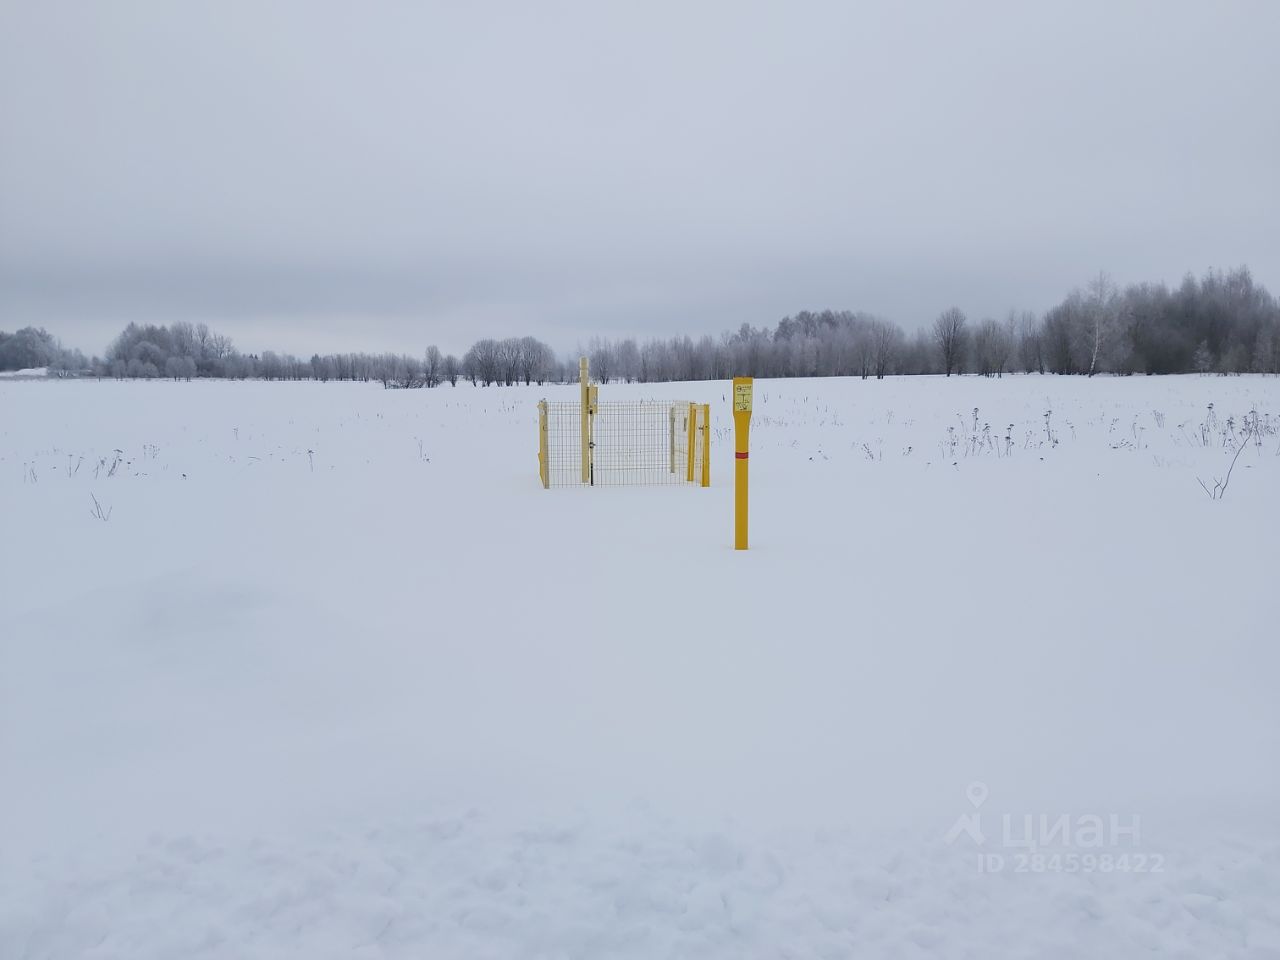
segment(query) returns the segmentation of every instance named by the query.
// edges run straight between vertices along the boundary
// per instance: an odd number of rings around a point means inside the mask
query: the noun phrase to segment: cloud
[[[913,327],[954,301],[975,315],[1046,306],[1102,267],[1122,281],[1179,278],[1183,271],[1248,262],[1262,283],[1280,280],[1280,198],[1272,168],[1280,137],[1272,116],[1280,72],[1273,49],[1280,13],[1275,4],[696,4],[139,3],[85,5],[53,1],[0,11],[0,328],[42,321],[68,339],[103,345],[124,318],[221,319],[257,346],[415,349],[425,337],[460,348],[480,333],[532,332],[567,349],[590,332],[713,332],[808,307],[846,307],[882,313]]]

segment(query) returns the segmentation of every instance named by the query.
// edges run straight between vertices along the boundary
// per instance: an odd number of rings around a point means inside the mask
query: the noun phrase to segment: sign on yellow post
[[[735,550],[744,550],[748,549],[748,477],[749,431],[753,400],[753,378],[733,378],[733,412],[735,432]]]

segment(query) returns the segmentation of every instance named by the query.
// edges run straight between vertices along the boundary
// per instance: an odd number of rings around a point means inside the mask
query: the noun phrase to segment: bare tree
[[[432,388],[439,384],[441,377],[442,356],[438,347],[434,345],[429,345],[425,353],[425,359],[423,367],[423,374],[426,387]]]
[[[1115,324],[1117,291],[1109,276],[1104,272],[1100,272],[1088,285],[1083,333],[1089,358],[1086,374],[1092,377],[1100,368],[1099,362],[1108,343]]]
[[[554,354],[550,347],[533,337],[524,337],[519,342],[519,365],[520,375],[527,387],[535,379],[540,385],[544,382],[554,363]]]
[[[1075,291],[1062,302],[1046,312],[1042,325],[1045,354],[1048,368],[1054,374],[1074,374],[1083,372],[1083,362],[1080,357],[1078,332],[1085,327],[1084,308],[1079,292]]]
[[[442,368],[443,374],[443,378],[449,383],[451,387],[455,387],[461,371],[461,363],[455,355],[451,354],[444,357]]]
[[[895,362],[905,340],[905,336],[900,328],[892,323],[880,320],[873,320],[870,326],[870,334],[872,341],[874,373],[877,379],[883,379]]]
[[[1042,328],[1034,313],[1024,311],[1017,320],[1018,361],[1024,372],[1044,374],[1045,370],[1044,347],[1044,337]],[[1014,319],[1011,313],[1010,321]]]
[[[517,338],[505,338],[497,343],[497,352],[498,368],[501,379],[505,385],[510,386],[517,381],[523,353],[521,341]]]
[[[999,335],[999,329],[994,320],[986,319],[978,324],[973,333],[971,351],[975,371],[981,376],[993,376],[995,372],[994,365],[995,343]]]
[[[1007,365],[1012,346],[1011,319],[1007,325],[1002,325],[991,319],[985,319],[977,326],[972,337],[971,353],[976,372],[987,377],[1002,376]]]
[[[942,313],[934,322],[934,337],[941,355],[944,372],[948,377],[954,372],[961,373],[963,352],[966,344],[966,317],[958,307],[951,307]]]
[[[598,383],[607,384],[614,373],[614,348],[608,341],[598,337],[591,339],[588,353],[591,375]]]
[[[478,383],[486,386],[497,381],[500,375],[499,348],[498,342],[487,338],[475,342],[465,355],[462,362],[465,375],[474,385]]]
[[[618,375],[628,383],[639,379],[641,363],[639,350],[634,339],[627,338],[616,345],[615,356]]]
[[[1198,346],[1192,360],[1193,366],[1196,372],[1203,374],[1209,373],[1213,366],[1213,360],[1212,355],[1209,350],[1207,342],[1202,341]]]

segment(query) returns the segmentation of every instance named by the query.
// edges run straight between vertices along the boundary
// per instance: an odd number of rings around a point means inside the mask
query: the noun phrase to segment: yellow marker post
[[[705,488],[710,486],[710,454],[709,450],[710,436],[710,405],[705,403],[702,407],[702,429],[703,433],[702,444],[701,486]]]
[[[749,431],[753,399],[753,378],[733,378],[733,411],[735,431],[735,550],[748,550],[748,477]]]
[[[696,406],[689,402],[687,416],[686,482],[694,482],[695,478],[694,473],[696,450]]]
[[[670,439],[669,448],[669,472],[674,475],[676,471],[676,408],[674,404],[669,408],[669,435]]]
[[[580,402],[581,424],[581,483],[589,483],[591,479],[590,460],[589,413],[589,369],[587,357],[581,357],[580,362]]]

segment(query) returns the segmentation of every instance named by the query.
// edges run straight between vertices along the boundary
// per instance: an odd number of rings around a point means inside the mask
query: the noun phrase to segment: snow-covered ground
[[[574,387],[400,391],[338,383],[7,382],[0,385],[0,957],[767,957],[1280,956],[1280,545],[1280,379],[1207,377],[1103,379],[1012,377],[758,382],[752,433],[752,550],[732,551],[731,423],[724,383],[601,387],[602,399],[680,398],[713,404],[713,488],[542,490],[536,481],[536,399],[574,399]],[[1219,501],[1204,493],[1227,468],[1252,413],[1260,426]]]

